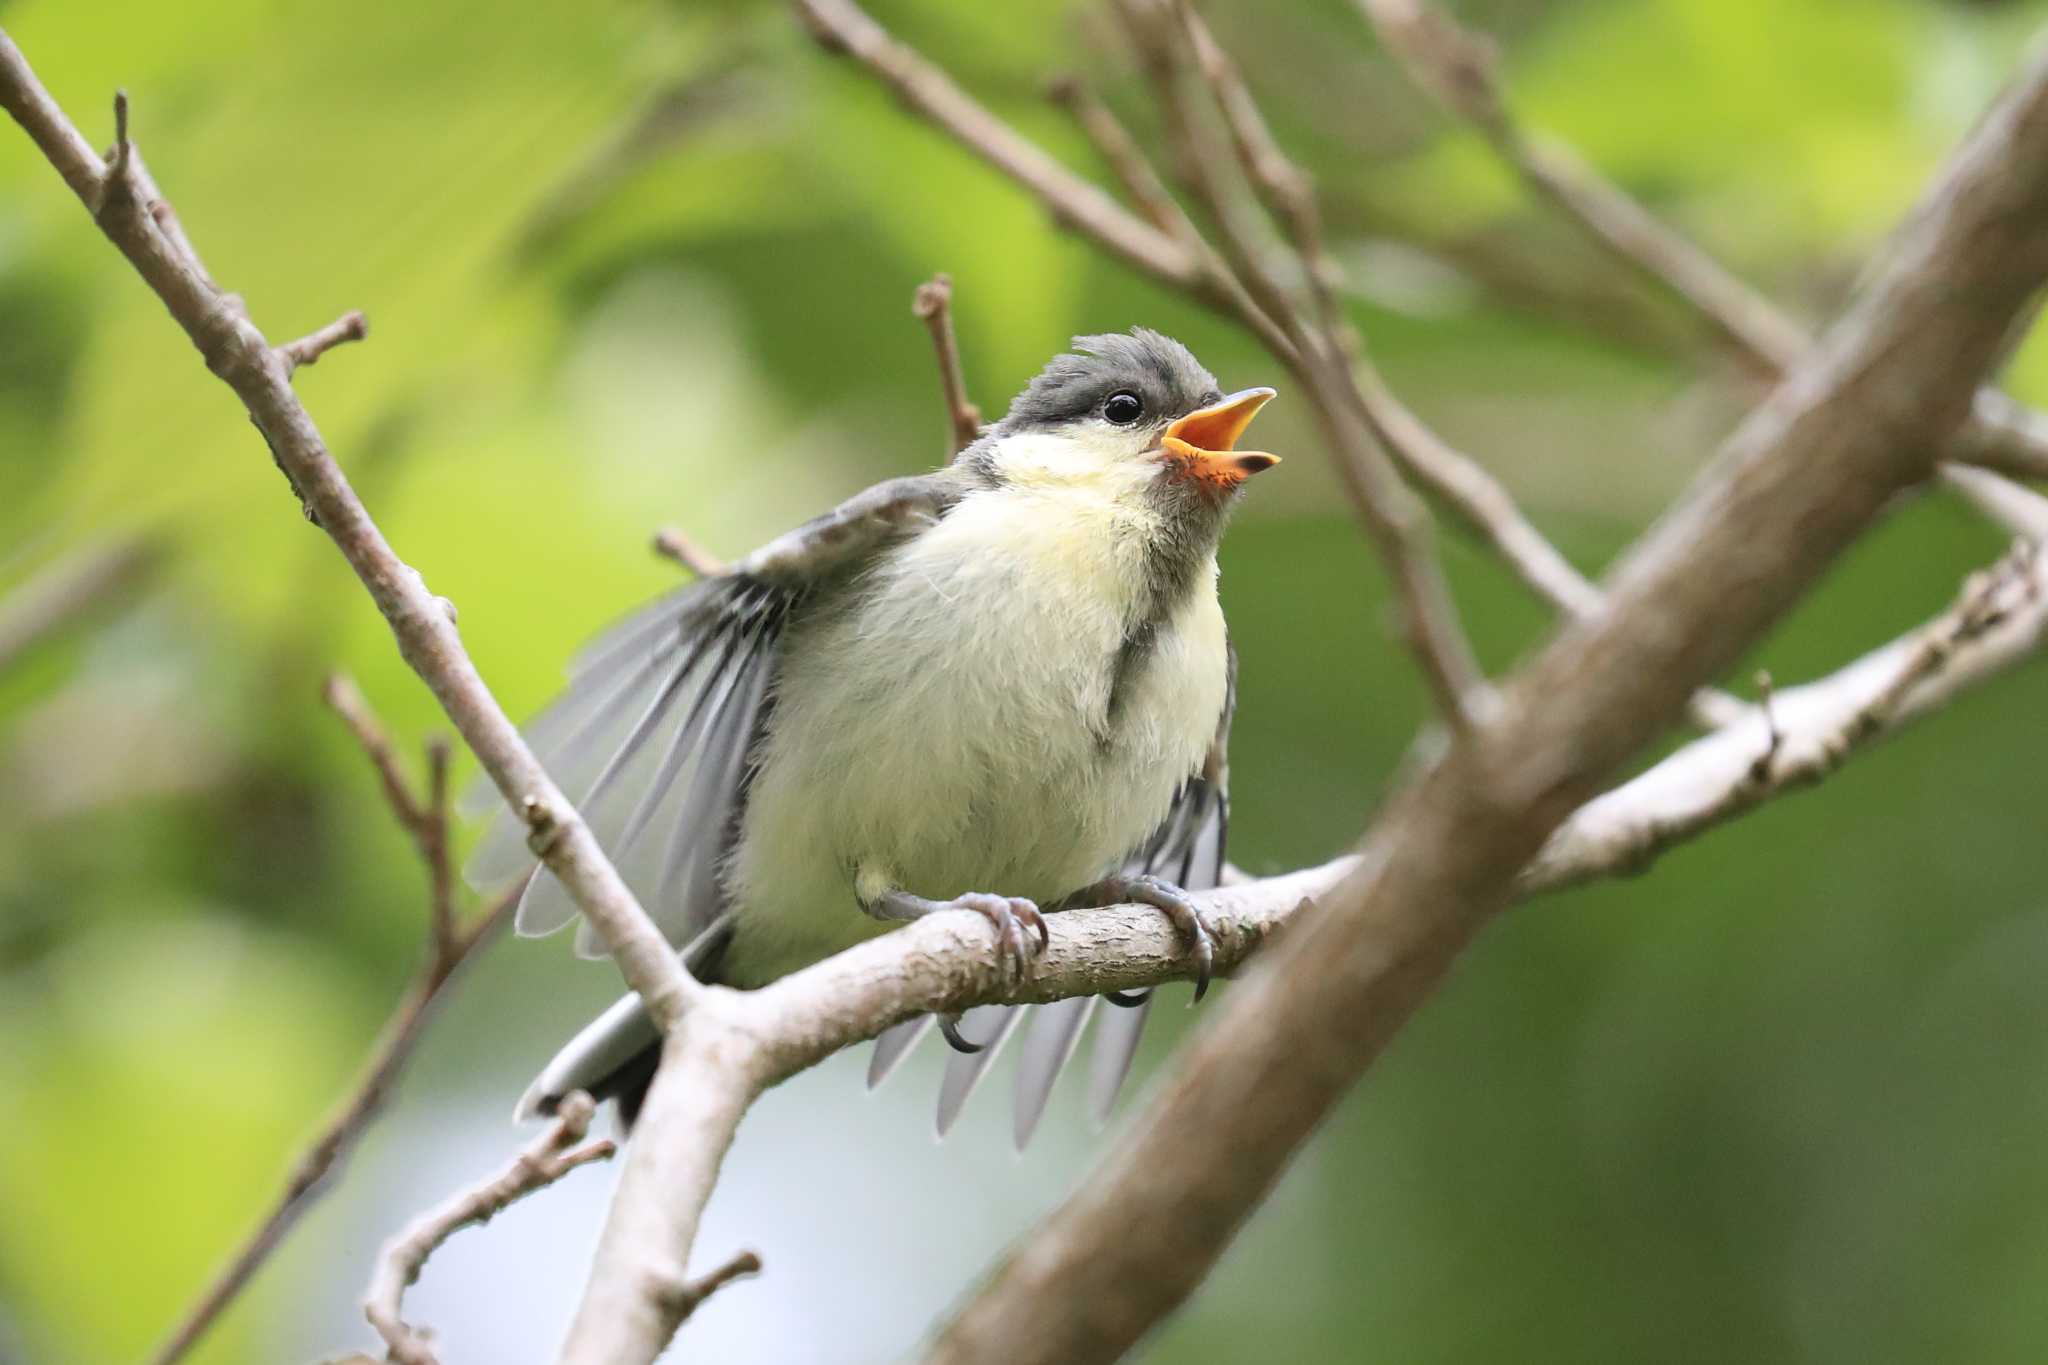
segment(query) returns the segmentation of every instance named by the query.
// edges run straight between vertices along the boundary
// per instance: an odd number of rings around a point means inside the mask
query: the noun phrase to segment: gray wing
[[[813,591],[863,567],[877,551],[941,515],[961,494],[959,475],[942,473],[881,483],[763,547],[727,572],[673,592],[622,621],[577,657],[565,693],[527,729],[530,744],[669,940],[679,945],[698,937],[723,909],[720,875],[745,797],[750,751],[772,702],[781,644],[792,614]],[[533,866],[522,828],[502,812],[465,872],[474,885],[503,886]],[[529,881],[514,919],[522,935],[553,934],[578,916],[556,879],[542,875]],[[578,952],[597,956],[601,949],[586,925],[578,934]],[[489,806],[497,795],[485,782],[476,804]]]
[[[1084,1028],[1105,1001],[1112,1005],[1097,1030],[1089,1089],[1091,1111],[1098,1122],[1105,1121],[1133,1062],[1152,998],[1150,992],[1126,1002],[1103,997],[1080,997],[1038,1006],[985,1006],[969,1012],[961,1020],[960,1034],[983,1047],[980,1052],[952,1054],[942,1086],[937,1120],[938,1132],[944,1136],[1009,1036],[1030,1015],[1016,1078],[1013,1135],[1020,1150],[1027,1144],[1043,1114],[1057,1078],[1078,1047]],[[1217,730],[1201,769],[1186,780],[1161,826],[1125,861],[1124,870],[1158,876],[1190,891],[1211,889],[1221,883],[1228,824],[1227,745],[1235,705],[1237,658],[1233,647],[1228,651],[1226,699]],[[931,1024],[930,1015],[892,1027],[878,1038],[867,1082],[872,1087],[888,1076]]]

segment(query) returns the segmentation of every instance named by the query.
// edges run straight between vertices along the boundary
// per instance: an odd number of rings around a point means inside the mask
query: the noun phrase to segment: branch
[[[963,92],[951,79],[908,47],[898,42],[849,0],[797,0],[797,14],[816,40],[829,50],[856,58],[884,81],[910,109],[951,132],[974,153],[1038,197],[1058,222],[1079,228],[1145,275],[1167,284],[1186,286],[1198,284],[1198,265],[1190,253],[1158,229],[1127,212],[1098,187],[1078,177]]]
[[[1510,569],[1545,602],[1572,616],[1587,614],[1599,604],[1598,590],[1527,520],[1503,486],[1482,466],[1441,439],[1398,400],[1360,355],[1351,378],[1371,434],[1347,433],[1353,446],[1378,438],[1408,470],[1497,552]],[[1061,183],[1026,184],[1052,207],[1055,221],[1080,233],[1160,282],[1249,327],[1290,370],[1298,364],[1294,342],[1248,293],[1174,199],[1137,145],[1105,106],[1072,77],[1051,82],[1050,96],[1068,110],[1154,229],[1180,244],[1172,260],[1131,260],[1118,241],[1093,232],[1092,219],[1061,199]],[[955,98],[940,105],[909,100],[912,110],[984,157],[991,128],[1001,129],[1006,140],[1022,137],[964,94],[918,54],[887,37],[867,16],[845,0],[797,0],[802,18],[831,50],[854,54],[899,92],[907,76],[942,82]],[[1745,709],[1731,698],[1707,691],[1695,704],[1696,716],[1708,729],[1740,716]],[[1427,669],[1440,695],[1456,689],[1447,680],[1462,670],[1446,665]],[[1343,446],[1332,444],[1340,453],[1339,469],[1356,498],[1355,461],[1342,458]],[[1435,614],[1408,608],[1411,636]]]
[[[1932,455],[1961,423],[2014,318],[2048,275],[2048,59],[2035,60],[1952,160],[1904,230],[1870,289],[1801,368],[1740,427],[1686,498],[1635,548],[1612,577],[1607,607],[1564,631],[1503,687],[1498,717],[1458,738],[1391,797],[1355,872],[1212,1010],[1123,1144],[1005,1262],[934,1344],[932,1362],[1086,1362],[1117,1358],[1194,1289],[1299,1146],[1441,980],[1463,947],[1514,894],[1521,867],[1605,775],[1665,729],[1690,691],[1733,662],[1870,522],[1887,499],[1931,473]]]
[[[0,672],[4,672],[18,657],[105,601],[129,593],[152,577],[164,561],[166,546],[155,536],[137,536],[84,549],[49,566],[0,601]]]
[[[1708,326],[1724,346],[1762,379],[1779,379],[1808,352],[1812,340],[1801,325],[1561,143],[1525,129],[1513,115],[1499,79],[1495,46],[1425,0],[1357,0],[1360,9],[1412,80],[1476,130],[1534,194],[1580,228],[1592,242],[1644,282],[1681,303]],[[2048,479],[2048,419],[1990,388],[1976,395],[1974,414],[1952,440],[1946,455],[2024,478]]]
[[[1939,471],[1943,482],[1962,496],[1982,515],[2018,538],[2038,543],[2048,542],[2048,498],[1988,471],[1957,464],[1947,464]]]
[[[1278,155],[1227,60],[1220,71],[1200,68],[1197,37],[1206,33],[1189,11],[1161,0],[1124,0],[1119,8],[1161,106],[1178,164],[1184,168],[1194,193],[1221,235],[1220,257],[1228,264],[1233,310],[1248,326],[1269,321],[1281,335],[1268,346],[1302,383],[1360,519],[1395,585],[1404,638],[1428,682],[1441,713],[1459,729],[1485,706],[1484,681],[1435,557],[1432,519],[1396,470],[1346,369],[1359,348],[1330,291],[1317,293],[1326,304],[1316,316],[1296,303],[1281,280],[1265,264],[1260,230],[1220,174],[1237,157],[1254,185],[1269,185],[1284,205],[1274,211],[1299,233],[1302,270],[1312,279],[1334,270],[1322,251],[1314,208],[1301,209],[1307,178]],[[1203,80],[1234,132],[1228,141],[1218,140],[1191,93],[1196,79]],[[1214,270],[1217,252],[1204,251],[1201,258]]]
[[[913,298],[912,314],[925,323],[931,335],[950,424],[950,456],[955,457],[980,436],[982,414],[966,393],[950,310],[952,284],[949,276],[942,273],[917,288]]]
[[[1047,97],[1067,111],[1118,181],[1128,199],[1156,228],[1191,246],[1199,240],[1199,233],[1139,146],[1115,115],[1078,77],[1063,74],[1047,82]]]
[[[500,1173],[419,1216],[382,1250],[365,1302],[365,1314],[387,1344],[390,1359],[405,1365],[436,1365],[437,1359],[422,1333],[406,1324],[401,1315],[404,1290],[417,1280],[431,1254],[462,1228],[483,1224],[520,1199],[557,1181],[580,1165],[609,1158],[615,1150],[611,1140],[599,1140],[579,1148],[596,1108],[589,1096],[578,1091],[563,1099],[553,1125]]]
[[[104,165],[37,80],[17,46],[0,30],[0,103],[23,127],[198,348],[210,369],[237,393],[311,520],[327,532],[384,615],[408,664],[426,683],[514,811],[528,823],[531,845],[602,937],[628,984],[644,998],[652,1017],[665,1026],[698,990],[575,810],[553,783],[492,696],[461,644],[452,605],[430,593],[419,573],[398,558],[356,495],[290,385],[290,360],[255,328],[237,298],[216,287],[141,168],[128,138],[126,96],[115,102],[118,128],[114,154]]]
[[[169,1365],[185,1356],[238,1296],[314,1202],[384,1106],[419,1041],[443,990],[474,953],[493,941],[509,917],[524,883],[503,893],[465,927],[455,922],[453,870],[448,848],[447,745],[439,740],[427,744],[429,779],[425,796],[416,796],[401,771],[386,732],[352,680],[336,674],[328,679],[322,694],[357,739],[378,774],[386,803],[411,837],[428,873],[430,889],[426,956],[386,1022],[353,1091],[341,1101],[297,1159],[276,1202],[152,1356],[152,1365]]]
[[[756,992],[717,993],[725,1022],[714,1030],[706,1013],[693,1013],[672,1037],[626,1162],[600,1262],[562,1358],[571,1361],[651,1360],[675,1329],[659,1306],[689,1280],[682,1267],[700,1210],[743,1113],[764,1090],[908,1017],[1016,1001],[1045,1001],[1158,986],[1187,974],[1182,945],[1165,920],[1148,906],[1120,906],[1052,916],[1049,948],[1015,989],[989,961],[985,924],[965,915],[937,915],[878,938]],[[1772,732],[1731,729],[1696,742],[1571,814],[1517,879],[1514,895],[1522,899],[1603,877],[1640,872],[1664,852],[1783,795],[1812,786],[1854,755],[2031,655],[2048,639],[2048,563],[2015,554],[1970,587],[1952,612],[1821,681],[1777,694]],[[1217,932],[1217,971],[1234,974],[1288,925],[1360,871],[1357,854],[1281,876],[1240,880],[1194,897]],[[1776,758],[1765,778],[1757,773],[1764,755]]]
[[[278,352],[288,371],[313,364],[329,350],[339,345],[368,338],[367,317],[359,310],[351,310],[336,321],[304,337],[278,348]]]
[[[653,538],[652,547],[656,554],[672,561],[699,578],[717,577],[727,572],[729,566],[706,550],[679,529],[665,526]]]
[[[1732,726],[1703,738],[1576,810],[1518,876],[1518,892],[1532,896],[1615,875],[1638,874],[1671,848],[1791,791],[1808,788],[1836,772],[1849,757],[2037,652],[2048,637],[2048,568],[2032,542],[2023,542],[2011,554],[1967,583],[1956,604],[1941,617],[1812,684],[1774,694],[1760,727]]]

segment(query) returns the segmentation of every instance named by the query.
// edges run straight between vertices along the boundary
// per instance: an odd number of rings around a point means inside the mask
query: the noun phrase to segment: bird
[[[1227,750],[1238,668],[1217,594],[1219,538],[1246,481],[1279,457],[1235,446],[1274,389],[1225,391],[1185,346],[1151,329],[1075,337],[971,444],[937,471],[890,479],[624,618],[572,662],[567,688],[527,729],[529,742],[671,943],[700,980],[756,988],[909,920],[955,908],[985,917],[1006,972],[1020,977],[1046,942],[1045,912],[1133,901],[1157,907],[1179,931],[1199,999],[1211,972],[1214,933],[1188,893],[1219,884],[1228,826]],[[565,1044],[518,1102],[519,1118],[544,1116],[575,1089],[615,1103],[629,1132],[660,1059],[657,1031],[630,994]],[[878,1038],[868,1081],[878,1085],[934,1022],[954,1049],[941,1088],[937,1127],[942,1136],[1031,1006],[995,1005],[898,1024]],[[1018,1074],[1012,1136],[1023,1148],[1099,999],[1087,996],[1036,1007]],[[533,868],[522,827],[501,815],[466,871],[482,887],[530,874],[514,917],[521,935],[551,935],[579,917],[559,882]],[[1151,994],[1112,994],[1097,1033],[1091,1106],[1103,1118],[1129,1070]],[[575,940],[583,956],[603,955],[587,922]]]

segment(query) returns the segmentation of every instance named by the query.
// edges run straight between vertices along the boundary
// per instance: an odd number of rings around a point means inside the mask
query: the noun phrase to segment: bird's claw
[[[1205,995],[1212,977],[1215,952],[1215,931],[1199,908],[1183,889],[1157,876],[1146,874],[1113,878],[1101,888],[1115,899],[1149,905],[1160,910],[1188,942],[1187,955],[1192,961],[1194,986],[1193,1000],[1199,1002]]]
[[[947,1044],[957,1052],[965,1054],[975,1054],[984,1050],[985,1044],[972,1042],[966,1038],[959,1028],[960,1017],[956,1014],[941,1014],[937,1016],[938,1026]]]
[[[997,933],[999,960],[1009,974],[1020,983],[1028,973],[1029,959],[1043,952],[1049,944],[1049,926],[1034,901],[1019,897],[1006,897],[990,893],[969,892],[955,898],[951,905],[978,913],[990,921]],[[1036,945],[1027,936],[1027,931],[1036,936]]]

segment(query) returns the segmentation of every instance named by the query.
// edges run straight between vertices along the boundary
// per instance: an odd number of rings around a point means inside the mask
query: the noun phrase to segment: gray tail
[[[600,1101],[616,1101],[623,1126],[629,1131],[643,1104],[659,1063],[660,1038],[636,994],[622,997],[558,1051],[522,1096],[514,1112],[515,1121],[552,1115],[563,1098],[579,1089]],[[713,980],[733,934],[730,916],[720,918],[681,951],[686,966],[701,980]]]

